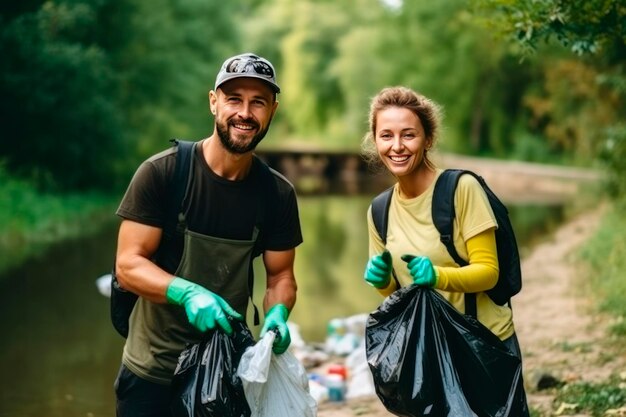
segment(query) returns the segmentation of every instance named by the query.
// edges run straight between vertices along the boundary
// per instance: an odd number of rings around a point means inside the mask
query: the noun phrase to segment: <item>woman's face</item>
[[[430,141],[426,138],[422,124],[418,116],[409,109],[398,107],[388,107],[378,112],[376,119],[375,143],[380,158],[392,174],[398,178],[412,174],[423,164],[425,151],[430,145]]]

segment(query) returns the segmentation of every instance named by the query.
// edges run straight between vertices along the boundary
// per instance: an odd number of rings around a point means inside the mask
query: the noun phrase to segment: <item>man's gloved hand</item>
[[[175,277],[169,285],[166,291],[166,298],[169,303],[184,306],[189,322],[199,330],[204,332],[215,327],[217,323],[228,335],[232,334],[232,329],[227,316],[230,316],[238,320],[243,320],[243,317],[237,312],[222,298],[216,294],[199,285],[179,277]]]
[[[407,267],[413,279],[415,284],[431,288],[435,286],[437,282],[437,276],[433,265],[430,259],[424,256],[402,255],[401,259],[407,263]]]
[[[269,331],[274,329],[278,331],[274,340],[272,351],[276,354],[281,354],[285,352],[291,343],[290,333],[287,325],[287,321],[289,314],[287,307],[283,304],[277,304],[270,308],[270,309],[265,316],[264,323],[260,336],[261,338]]]
[[[371,257],[367,264],[364,276],[364,279],[371,285],[379,289],[386,288],[390,283],[392,268],[392,258],[389,251],[385,249],[382,254]]]

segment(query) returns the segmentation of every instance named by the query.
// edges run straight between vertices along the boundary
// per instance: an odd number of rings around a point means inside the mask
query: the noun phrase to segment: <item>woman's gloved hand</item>
[[[287,320],[290,312],[284,304],[277,304],[270,308],[270,309],[265,316],[263,327],[260,334],[261,339],[269,330],[276,330],[277,334],[273,344],[273,352],[276,354],[283,354],[288,348],[291,341],[289,329],[287,325]]]
[[[372,256],[369,260],[367,264],[364,276],[365,281],[376,288],[380,289],[388,287],[390,282],[392,269],[392,258],[389,251],[385,250],[379,255]]]
[[[401,259],[407,263],[407,267],[411,276],[412,276],[414,283],[418,285],[431,288],[435,287],[437,280],[437,274],[431,261],[427,256],[402,255]]]
[[[202,332],[215,328],[217,323],[228,335],[232,334],[232,328],[227,317],[230,316],[238,320],[243,320],[243,317],[237,312],[222,298],[216,294],[199,285],[179,277],[175,277],[169,285],[166,291],[166,298],[169,303],[177,305],[184,306],[189,322],[195,327]]]

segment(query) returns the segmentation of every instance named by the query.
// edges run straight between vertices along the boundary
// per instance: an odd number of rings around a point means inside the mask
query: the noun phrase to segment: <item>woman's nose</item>
[[[403,144],[401,137],[398,135],[399,136],[394,136],[392,145],[392,149],[396,152],[398,152],[402,150],[404,145]]]

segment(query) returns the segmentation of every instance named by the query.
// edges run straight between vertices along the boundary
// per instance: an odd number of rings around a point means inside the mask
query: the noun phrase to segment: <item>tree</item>
[[[113,157],[120,140],[121,120],[116,108],[114,75],[104,51],[95,45],[81,42],[81,38],[95,23],[95,9],[85,4],[70,5],[47,2],[37,11],[23,14],[9,21],[3,21],[0,40],[3,57],[0,64],[0,112],[3,116],[2,153],[11,172],[32,177],[41,187],[67,189],[72,188],[103,187],[110,183],[111,165],[101,162]]]
[[[559,58],[555,61],[553,53],[544,62],[545,79],[542,91],[528,97],[528,104],[533,114],[534,128],[548,138],[552,143],[581,158],[602,158],[606,163],[612,180],[611,187],[619,198],[626,196],[626,187],[623,180],[626,176],[626,123],[623,118],[626,111],[626,5],[621,0],[566,0],[544,1],[518,0],[480,0],[477,11],[491,20],[490,26],[519,45],[528,58],[532,53],[554,52],[554,43],[567,47],[574,55],[566,56],[557,52]]]
[[[4,53],[0,65],[0,111],[3,117],[2,145],[0,155],[12,174],[31,178],[42,188],[64,190],[94,188],[109,189],[126,183],[139,160],[158,149],[164,149],[170,137],[197,138],[206,133],[209,118],[207,93],[212,88],[216,73],[223,59],[239,50],[238,30],[230,21],[239,1],[219,3],[200,0],[51,0],[39,2],[32,0],[12,6],[3,5],[0,9],[0,47]]]
[[[508,0],[476,0],[477,10],[482,13],[486,13],[492,22],[490,25],[503,35],[514,37],[522,47],[536,50],[540,42],[548,42],[555,39],[578,55],[598,52],[617,43],[623,45],[626,41],[626,5],[620,0]]]

